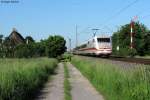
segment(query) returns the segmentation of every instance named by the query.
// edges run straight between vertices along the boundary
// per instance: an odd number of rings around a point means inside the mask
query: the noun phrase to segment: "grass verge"
[[[53,73],[54,70],[57,65],[57,60],[53,59],[43,58],[37,58],[35,59],[0,59],[0,96],[0,100],[29,100],[33,95],[43,84],[47,79],[49,75]]]
[[[107,60],[103,61],[104,60],[98,60],[98,61],[86,59],[75,56],[75,57],[72,58],[72,63],[80,70],[83,75],[87,77],[97,90],[104,95],[105,99],[110,100],[150,100],[150,66],[141,65],[137,65],[137,67],[136,68],[126,69],[121,68],[118,66],[114,64],[108,63]]]
[[[72,100],[70,90],[71,92],[71,88],[70,83],[68,79],[69,77],[69,73],[66,63],[64,63],[64,74],[65,78],[64,83],[64,90],[65,96],[65,100]]]

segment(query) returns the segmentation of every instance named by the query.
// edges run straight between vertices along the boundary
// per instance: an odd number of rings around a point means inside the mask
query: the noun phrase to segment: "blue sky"
[[[69,36],[72,40],[72,44],[74,47],[75,43],[75,26],[78,25],[79,39],[80,43],[92,37],[92,33],[91,29],[94,28],[99,28],[98,35],[102,33],[108,32],[109,33],[106,33],[111,35],[113,33],[109,30],[116,31],[118,27],[127,23],[129,23],[132,17],[137,15],[138,16],[138,20],[144,24],[150,29],[150,8],[149,3],[150,5],[150,0],[139,0],[134,4],[127,9],[123,11],[123,12],[116,16],[117,12],[131,3],[136,0],[19,0],[19,3],[15,4],[8,4],[0,3],[0,34],[3,34],[4,36],[8,36],[12,30],[14,26],[24,37],[30,35],[36,40],[38,41],[42,39],[48,38],[49,35],[56,35],[56,34],[64,36],[67,41]],[[112,20],[108,21],[106,21],[110,18],[112,18]],[[111,17],[115,15],[114,19]]]

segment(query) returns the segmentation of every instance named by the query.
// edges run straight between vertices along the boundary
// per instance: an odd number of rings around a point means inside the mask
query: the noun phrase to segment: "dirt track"
[[[63,87],[64,77],[64,67],[62,63],[61,62],[58,66],[58,68],[55,75],[53,75],[49,81],[47,83],[44,88],[40,91],[40,95],[39,96],[36,100],[64,100],[64,91]]]
[[[70,63],[67,63],[67,68],[68,66],[70,76],[69,81],[70,81],[71,89],[72,100],[104,100],[102,95],[99,94],[86,78]],[[49,81],[45,85],[45,87],[41,90],[39,95],[36,100],[64,100],[64,83],[63,85],[64,81],[64,66],[61,62],[58,66],[55,76],[54,74]]]

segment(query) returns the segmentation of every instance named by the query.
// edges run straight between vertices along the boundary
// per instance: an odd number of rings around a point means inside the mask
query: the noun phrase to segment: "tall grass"
[[[150,100],[150,66],[139,65],[138,64],[136,68],[126,69],[121,68],[114,64],[111,64],[106,61],[97,61],[85,59],[77,57],[73,57],[72,62],[82,73],[83,75],[87,77],[99,92],[102,93],[107,100]]]
[[[47,79],[49,74],[51,74],[54,70],[57,64],[57,60],[53,59],[43,58],[38,58],[36,59],[0,59],[0,100],[28,100],[34,93]]]

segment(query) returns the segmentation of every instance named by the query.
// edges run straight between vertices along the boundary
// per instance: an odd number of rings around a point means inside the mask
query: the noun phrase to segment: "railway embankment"
[[[93,85],[97,90],[98,92],[102,93],[107,100],[149,100],[150,98],[150,65],[135,64],[122,62],[118,61],[112,61],[105,59],[100,59],[89,57],[74,56],[72,59],[72,64],[75,65],[78,70],[80,70],[83,75],[88,78],[88,79]]]

